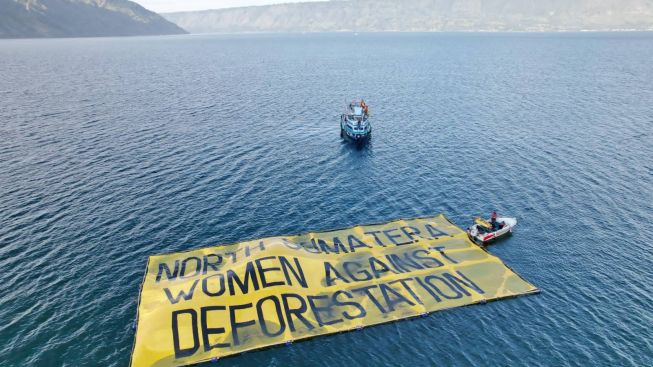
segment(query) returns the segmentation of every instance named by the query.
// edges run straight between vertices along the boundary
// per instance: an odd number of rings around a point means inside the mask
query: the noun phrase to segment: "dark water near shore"
[[[43,40],[0,40],[0,366],[126,366],[129,360],[138,292],[148,255],[266,236],[333,228],[443,212],[462,227],[472,216],[496,209],[521,220],[514,235],[490,250],[543,291],[538,295],[435,313],[427,318],[385,325],[220,360],[221,366],[273,366],[568,365],[653,366],[653,251],[651,239],[653,207],[653,34],[472,34],[190,36],[154,38]],[[337,119],[346,99],[364,96],[373,110],[374,137],[360,150],[340,141]]]

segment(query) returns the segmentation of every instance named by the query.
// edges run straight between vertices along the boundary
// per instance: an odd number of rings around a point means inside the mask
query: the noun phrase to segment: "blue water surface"
[[[495,210],[520,219],[515,235],[490,249],[521,275],[543,290],[541,294],[434,313],[426,318],[399,322],[224,359],[219,366],[502,366],[525,365],[572,366],[653,366],[653,120],[653,34],[371,34],[223,35],[127,38],[0,41],[0,366],[125,366],[129,363],[139,287],[149,255],[261,237],[443,213],[464,228],[474,216]],[[359,149],[340,140],[338,121],[347,99],[363,96],[371,107],[374,134],[369,144]]]

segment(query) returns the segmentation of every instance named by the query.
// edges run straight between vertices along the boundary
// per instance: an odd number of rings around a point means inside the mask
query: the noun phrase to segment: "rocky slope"
[[[152,12],[133,2],[125,0],[0,0],[0,38],[66,37],[119,36],[175,34],[186,33],[183,29]]]

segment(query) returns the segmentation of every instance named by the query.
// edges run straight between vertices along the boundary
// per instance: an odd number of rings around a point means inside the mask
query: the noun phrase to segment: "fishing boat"
[[[486,245],[495,241],[500,238],[510,235],[517,222],[516,218],[502,217],[497,217],[493,225],[489,220],[486,220],[476,217],[473,225],[468,228],[467,232],[470,239],[479,245]]]
[[[346,138],[355,142],[360,143],[365,141],[371,136],[372,128],[369,118],[369,107],[362,98],[361,100],[355,100],[349,103],[345,112],[341,116],[341,137]]]

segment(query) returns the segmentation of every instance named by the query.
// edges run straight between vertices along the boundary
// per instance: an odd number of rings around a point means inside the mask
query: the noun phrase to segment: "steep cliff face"
[[[304,3],[163,14],[168,19],[193,33],[218,32],[276,31],[282,32],[303,31],[452,31],[487,30],[542,31],[575,30],[653,29],[653,0],[404,0],[351,0]]]
[[[133,2],[125,0],[0,0],[0,38],[64,37],[119,36],[173,34],[186,33],[183,29],[152,12]]]

